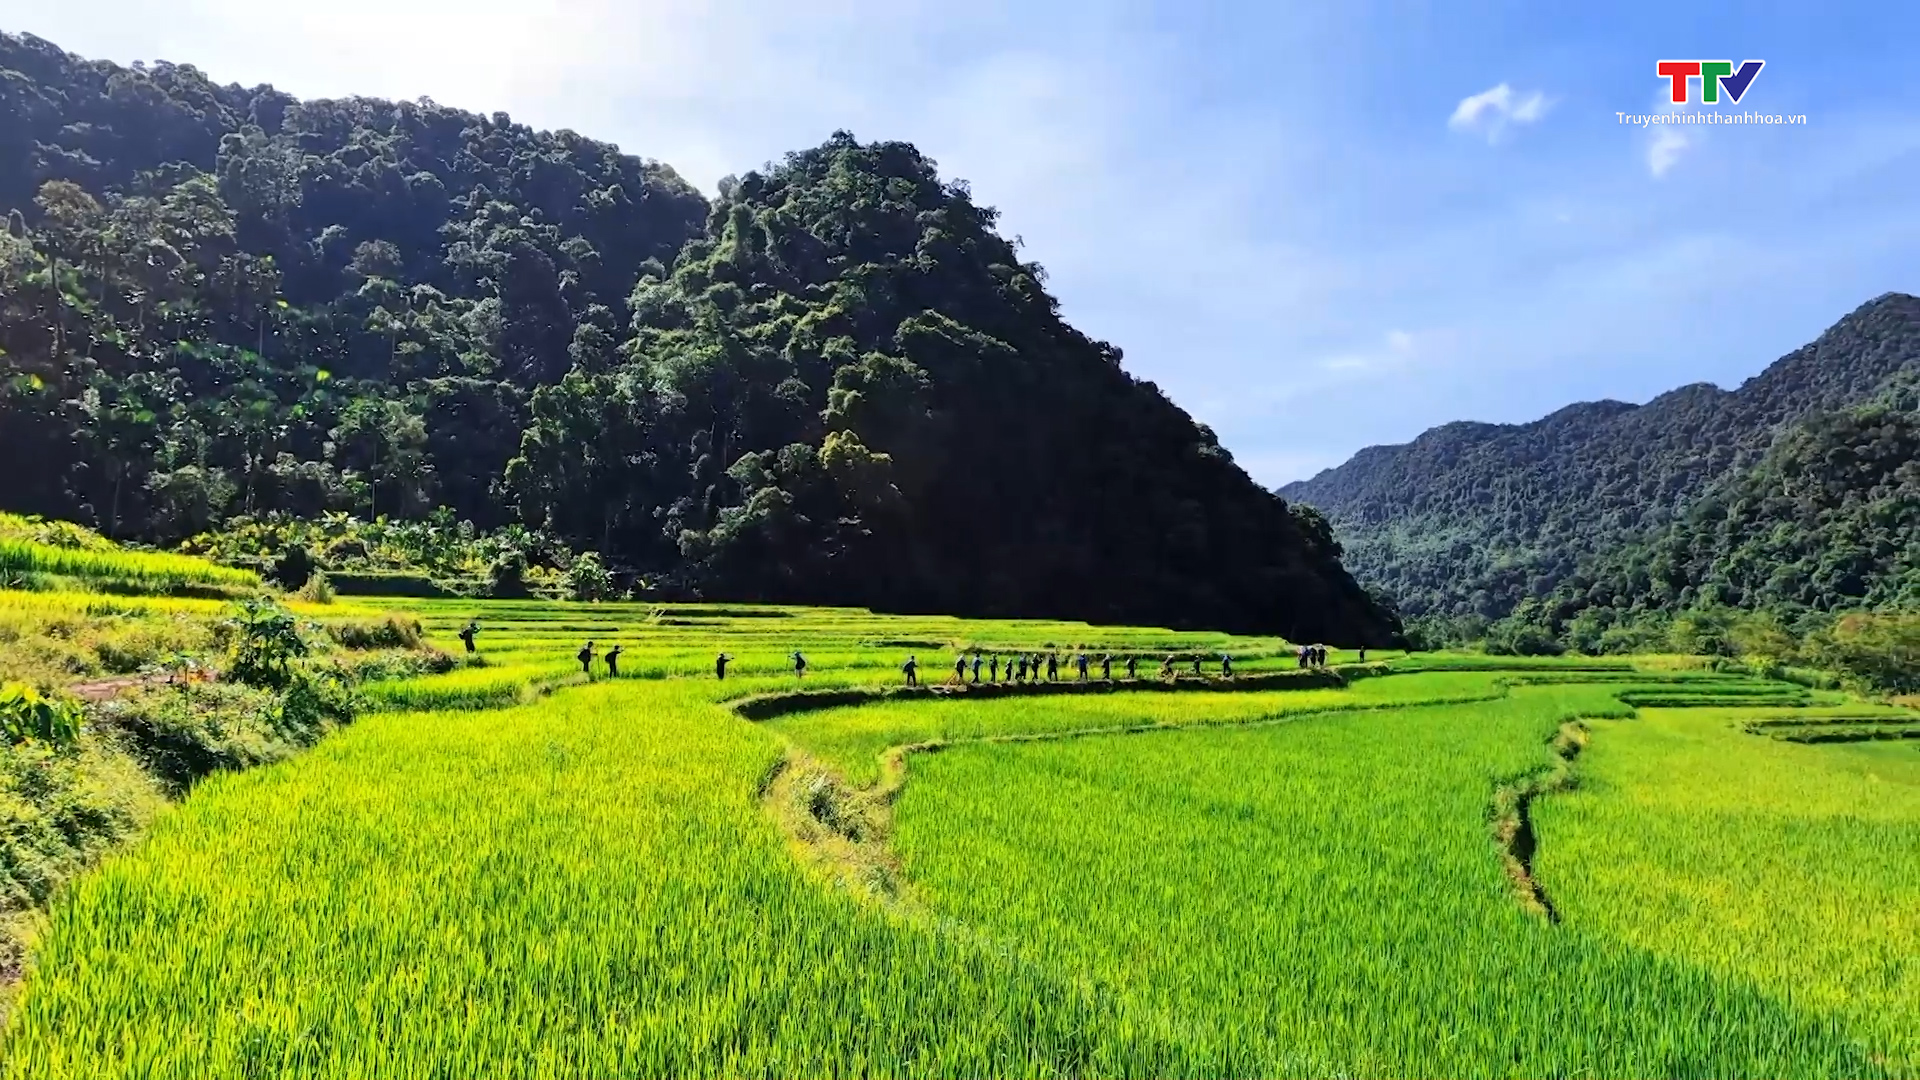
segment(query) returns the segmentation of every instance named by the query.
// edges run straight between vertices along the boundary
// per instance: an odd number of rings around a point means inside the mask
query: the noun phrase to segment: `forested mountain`
[[[1911,370],[1895,377],[1871,402],[1845,409],[1819,411],[1790,426],[1753,467],[1734,470],[1707,488],[1682,517],[1642,540],[1605,551],[1556,589],[1532,620],[1584,647],[1598,645],[1608,630],[1654,612],[1718,605],[1768,613],[1790,622],[1811,613],[1851,609],[1920,611],[1920,371]]]
[[[1255,485],[1204,427],[1120,367],[1120,352],[1067,326],[1036,267],[994,230],[995,216],[905,143],[861,144],[847,135],[724,185],[712,206],[667,168],[567,132],[547,133],[422,102],[297,101],[268,87],[218,86],[189,66],[122,67],[77,59],[36,38],[0,36],[0,203],[11,212],[0,265],[0,456],[32,465],[0,474],[0,506],[90,520],[112,535],[173,541],[237,516],[343,510],[408,518],[444,504],[481,525],[520,522],[606,554],[615,564],[718,596],[1201,625],[1355,642],[1386,640],[1397,626],[1346,574],[1324,521]]]
[[[1284,497],[1311,505],[1327,514],[1358,578],[1391,594],[1407,616],[1502,618],[1531,601],[1570,613],[1589,602],[1572,598],[1604,580],[1598,602],[1637,610],[1713,600],[1701,587],[1725,585],[1725,602],[1764,605],[1791,594],[1797,604],[1818,608],[1885,600],[1888,547],[1912,544],[1910,477],[1883,469],[1902,436],[1881,433],[1901,412],[1898,380],[1920,369],[1920,298],[1889,293],[1854,310],[1814,342],[1782,358],[1732,392],[1703,383],[1680,388],[1640,406],[1610,401],[1572,406],[1525,425],[1450,424],[1428,431],[1409,444],[1365,449],[1346,464],[1280,490]],[[1892,397],[1866,414],[1845,412],[1884,391]],[[1809,474],[1811,455],[1852,464]]]

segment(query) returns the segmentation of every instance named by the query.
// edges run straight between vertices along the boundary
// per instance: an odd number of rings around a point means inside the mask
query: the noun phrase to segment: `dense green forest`
[[[269,87],[220,86],[188,65],[87,62],[37,38],[0,35],[0,202],[0,455],[18,467],[0,477],[0,507],[91,522],[110,536],[170,543],[246,521],[339,513],[412,520],[450,512],[480,529],[527,528],[673,588],[719,597],[1208,626],[1354,643],[1392,638],[1398,623],[1345,573],[1326,521],[1253,483],[1207,429],[1122,368],[1120,350],[1079,334],[1061,318],[1040,269],[995,231],[995,214],[908,144],[861,144],[848,134],[723,184],[712,204],[670,169],[569,132],[549,133],[420,101],[298,101]]]
[[[1760,612],[1810,629],[1824,612],[1920,607],[1920,489],[1915,470],[1915,380],[1920,377],[1920,298],[1890,293],[1853,311],[1811,344],[1784,357],[1732,392],[1704,384],[1683,387],[1639,407],[1612,401],[1576,405],[1526,425],[1449,424],[1402,446],[1372,447],[1340,467],[1282,489],[1282,495],[1325,511],[1357,577],[1387,593],[1439,641],[1529,634],[1592,650],[1612,631],[1611,645],[1645,644],[1676,612],[1724,608]]]

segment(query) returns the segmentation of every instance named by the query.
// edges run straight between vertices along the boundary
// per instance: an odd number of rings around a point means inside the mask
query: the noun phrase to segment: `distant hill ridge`
[[[1901,374],[1920,370],[1920,297],[1888,292],[1846,315],[1819,337],[1729,392],[1706,382],[1683,386],[1638,406],[1613,400],[1575,404],[1528,424],[1449,423],[1433,429],[1404,445],[1367,447],[1345,464],[1279,490],[1283,497],[1322,510],[1345,546],[1345,563],[1360,580],[1392,593],[1406,615],[1507,616],[1524,600],[1549,596],[1587,560],[1665,529],[1717,481],[1755,465],[1790,427],[1810,416],[1863,405]]]

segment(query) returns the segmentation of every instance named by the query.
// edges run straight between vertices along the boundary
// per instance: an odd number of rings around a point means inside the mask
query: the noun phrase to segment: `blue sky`
[[[1527,421],[1577,399],[1642,400],[1689,381],[1735,385],[1875,294],[1920,288],[1920,83],[1908,52],[1920,35],[1920,4],[1329,4],[1285,12],[1268,3],[811,2],[657,3],[638,0],[350,0],[286,5],[247,0],[0,0],[0,29],[35,32],[88,57],[190,61],[223,81],[270,82],[299,95],[417,97],[582,132],[668,162],[703,188],[846,127],[860,137],[912,140],[1001,211],[1079,327],[1124,348],[1129,366],[1209,425],[1257,479],[1277,485],[1452,419]],[[1616,114],[1666,109],[1658,59],[1767,60],[1739,110],[1807,114],[1806,127],[1655,130],[1620,125]]]

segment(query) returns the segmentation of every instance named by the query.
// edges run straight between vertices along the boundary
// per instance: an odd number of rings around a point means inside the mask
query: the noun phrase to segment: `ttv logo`
[[[1764,66],[1765,60],[1746,60],[1736,70],[1729,61],[1658,61],[1658,76],[1671,82],[1671,102],[1679,104],[1689,101],[1689,79],[1698,78],[1701,84],[1701,102],[1708,104],[1718,103],[1722,87],[1731,102],[1737,104]]]

